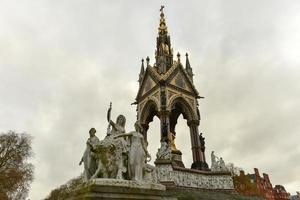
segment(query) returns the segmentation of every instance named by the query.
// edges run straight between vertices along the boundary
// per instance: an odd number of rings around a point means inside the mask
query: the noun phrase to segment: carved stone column
[[[199,124],[199,120],[191,120],[187,122],[190,129],[190,134],[192,147],[193,161],[191,168],[193,169],[204,170],[208,170],[208,166],[205,160],[205,156],[203,151],[201,150],[205,150],[201,147],[201,145],[199,137],[199,133],[198,128]]]
[[[141,124],[141,125],[143,129],[142,135],[143,135],[145,141],[147,141],[147,132],[149,128],[149,125],[147,124]]]
[[[170,133],[170,123],[169,118],[170,112],[166,109],[167,107],[167,100],[165,88],[165,83],[162,82],[161,84],[162,84],[160,92],[160,104],[161,102],[159,115],[161,126],[161,141],[166,141],[169,145],[170,143],[170,138],[171,140]]]
[[[167,111],[161,111],[159,114],[160,119],[161,135],[161,141],[166,141],[169,145],[170,143],[170,137],[171,139],[170,132],[169,116],[169,112]]]

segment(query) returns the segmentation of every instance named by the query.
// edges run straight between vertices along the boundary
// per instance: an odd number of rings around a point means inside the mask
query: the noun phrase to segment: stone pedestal
[[[174,166],[183,167],[183,168],[185,167],[182,161],[182,155],[181,151],[177,150],[172,150],[171,155],[172,163]]]
[[[171,158],[169,159],[156,159],[154,163],[156,164],[154,165],[161,164],[172,164],[172,166],[185,168],[184,163],[182,161],[182,155],[181,151],[177,150],[172,150],[171,153]]]
[[[202,161],[195,161],[197,162],[193,162],[191,166],[192,170],[193,169],[204,171],[209,171],[209,168],[207,163]]]
[[[177,198],[169,196],[166,192],[166,188],[164,185],[144,182],[140,182],[127,180],[111,179],[102,179],[94,179],[86,183],[81,186],[70,195],[66,200],[96,200],[101,199],[112,200],[132,200],[130,199],[139,200],[177,200]]]

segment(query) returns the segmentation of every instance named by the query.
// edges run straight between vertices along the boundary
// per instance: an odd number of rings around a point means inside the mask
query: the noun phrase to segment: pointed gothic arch
[[[170,97],[168,109],[169,110],[172,112],[174,112],[174,110],[176,110],[182,114],[184,118],[185,119],[189,121],[193,120],[197,120],[197,113],[195,113],[192,107],[193,106],[189,104],[185,98],[183,98],[181,94],[176,94],[178,95],[174,95],[171,99]]]
[[[153,117],[158,115],[158,102],[152,98],[148,100],[147,101],[143,107],[141,111],[141,113],[140,120],[141,124],[148,124],[153,121]]]
[[[151,98],[149,98],[145,104],[141,109],[141,114],[139,117],[141,125],[143,128],[143,135],[145,140],[147,141],[147,132],[149,128],[149,123],[151,123],[152,122],[154,117],[157,116],[158,118],[158,103],[155,99]]]
[[[170,111],[169,119],[170,127],[170,132],[176,136],[176,132],[175,130],[179,116],[182,114],[184,119],[188,121],[195,119],[193,111],[191,107],[185,99],[179,95],[180,96],[174,97],[170,103],[170,107],[169,105]]]

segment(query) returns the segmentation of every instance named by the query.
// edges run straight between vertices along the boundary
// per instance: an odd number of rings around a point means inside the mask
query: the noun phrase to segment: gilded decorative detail
[[[178,93],[180,94],[176,94],[171,97],[168,102],[168,108],[166,109],[171,110],[171,106],[173,105],[174,101],[176,101],[177,98],[180,98],[183,99],[179,101],[183,101],[187,104],[188,104],[192,112],[190,117],[192,119],[197,119],[197,113],[196,106],[193,104],[194,100],[191,100],[193,99],[186,97],[188,96],[181,94],[183,93]]]
[[[184,79],[181,74],[178,74],[175,79],[175,82],[176,86],[180,87],[184,89],[186,89],[186,84]]]
[[[153,96],[155,98],[159,101],[159,91],[158,91],[154,93]]]
[[[176,137],[174,133],[171,133],[171,150],[177,150],[175,142],[175,139]]]
[[[161,11],[160,18],[161,16],[160,21],[160,22],[158,30],[159,34],[166,34],[168,33],[166,24],[163,11],[164,7],[165,6],[161,6],[160,13]]]
[[[156,70],[152,67],[149,67],[149,70],[154,77],[158,80],[161,80],[162,79],[161,75],[158,74]]]
[[[175,60],[174,63],[172,67],[163,75],[161,79],[164,80],[166,80],[176,68],[177,64],[177,63]]]
[[[141,114],[141,112],[144,108],[145,104],[146,104],[147,100],[144,101],[139,104],[139,114]]]
[[[160,102],[155,98],[153,97],[155,96],[150,96],[146,98],[140,105],[139,116],[139,121],[140,119],[141,123],[144,123],[146,119],[145,116],[147,116],[149,112],[149,108],[148,104],[149,102],[151,106],[152,105],[154,104],[158,112],[159,110],[159,106]]]
[[[195,107],[194,104],[194,100],[190,98],[186,98],[188,101],[191,107],[194,108]]]
[[[173,95],[177,94],[176,93],[170,90],[166,90],[168,91],[168,101]]]
[[[180,150],[176,148],[176,133],[175,128],[177,124],[178,115],[183,114],[190,125],[193,122],[189,130],[192,135],[192,144],[196,144],[195,148],[192,149],[194,157],[192,168],[198,169],[208,169],[205,159],[204,152],[201,151],[200,146],[197,142],[198,138],[196,134],[198,134],[199,117],[196,99],[199,95],[192,81],[192,70],[188,75],[186,67],[180,61],[179,53],[176,62],[174,60],[170,37],[168,34],[167,26],[162,7],[161,9],[160,22],[158,30],[159,33],[156,39],[155,62],[151,67],[149,63],[150,58],[147,58],[147,67],[143,79],[141,79],[139,91],[136,100],[138,104],[138,120],[148,128],[149,124],[155,115],[159,117],[160,121],[160,130],[161,136],[160,140],[168,145],[169,148],[175,152],[180,152]],[[181,180],[187,173],[178,173],[174,171],[173,181]],[[202,178],[206,179],[206,177],[191,176],[187,179],[194,178],[194,181],[201,181]],[[175,161],[180,166],[181,159],[172,156],[171,160]],[[191,184],[190,180],[186,180],[186,183],[179,185],[182,186],[187,186]],[[143,134],[147,135],[147,129]],[[194,187],[198,187],[199,184],[194,186]],[[140,71],[144,71],[142,67]],[[163,179],[167,177],[160,177]],[[199,186],[201,187],[205,188],[205,186]]]
[[[142,95],[149,91],[151,89],[155,86],[155,83],[151,77],[147,77],[147,79],[144,86]]]

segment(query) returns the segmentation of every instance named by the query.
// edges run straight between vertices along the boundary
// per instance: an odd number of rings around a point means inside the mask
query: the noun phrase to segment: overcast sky
[[[282,184],[291,194],[300,189],[300,123],[300,0],[219,0],[167,1],[156,0],[114,1],[87,0],[58,1],[44,0],[34,1],[0,0],[0,132],[11,130],[28,133],[34,135],[33,148],[34,152],[35,178],[30,191],[30,198],[34,200],[44,198],[55,188],[81,173],[84,167],[78,165],[84,150],[89,128],[95,127],[99,138],[103,138],[107,128],[106,113],[110,101],[113,102],[112,116],[114,120],[120,112],[127,117],[126,131],[134,130],[135,107],[130,105],[134,100],[138,87],[138,75],[142,58],[149,56],[153,65],[160,5],[164,3],[167,24],[174,52],[179,51],[182,55],[188,52],[194,72],[194,84],[204,99],[200,100],[201,125],[200,130],[206,138],[206,151],[207,161],[210,166],[210,152],[213,150],[227,162],[232,162],[251,174],[255,166],[262,172],[268,173],[273,185]],[[181,116],[177,129],[177,146],[182,152],[185,165],[190,168],[192,160],[189,130]],[[153,158],[159,145],[159,122],[157,118],[150,124],[149,137],[149,148]]]

